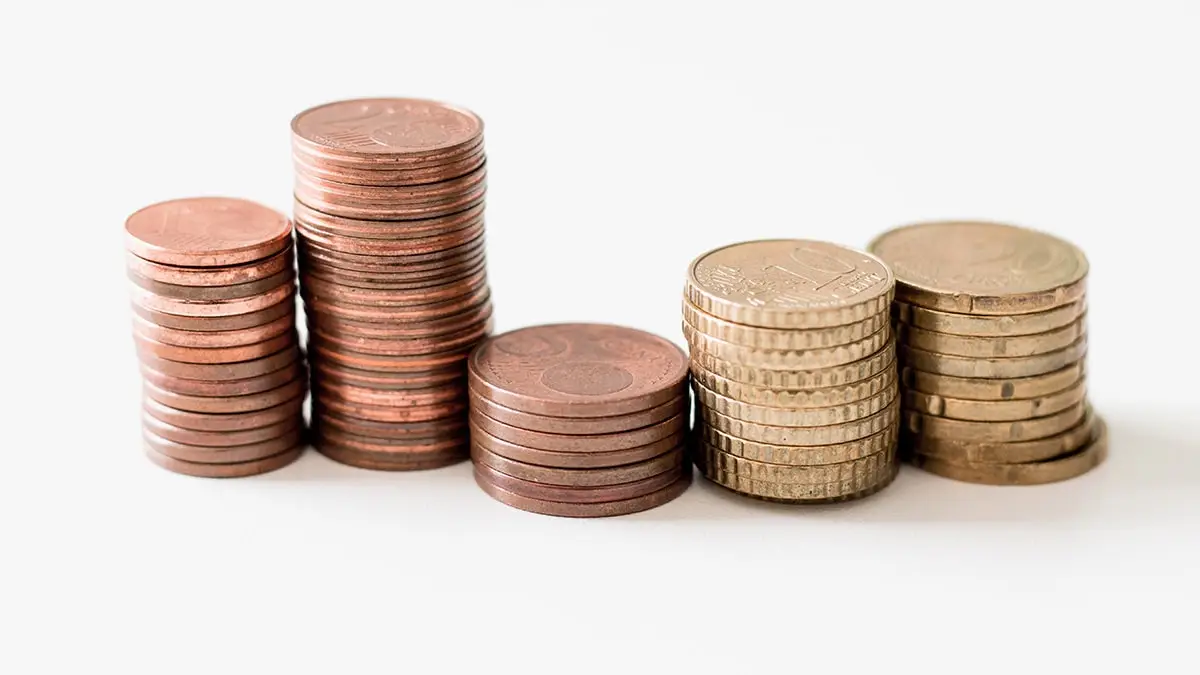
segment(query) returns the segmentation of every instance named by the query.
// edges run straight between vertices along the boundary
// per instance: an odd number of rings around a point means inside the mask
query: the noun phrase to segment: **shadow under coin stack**
[[[904,394],[905,449],[913,463],[935,474],[970,482],[1007,485],[1048,483],[1081,475],[1102,462],[1108,452],[1105,423],[1087,405],[1084,360],[1087,347],[1085,289],[1088,263],[1080,249],[1045,233],[1007,225],[975,222],[939,222],[897,228],[878,237],[869,248],[894,268],[897,279],[895,311]]]
[[[339,462],[370,469],[399,470],[434,468],[468,458],[466,356],[490,332],[492,312],[484,262],[484,224],[485,162],[481,121],[472,113],[439,103],[406,99],[373,99],[337,102],[307,110],[292,119],[293,151],[296,173],[294,215],[298,237],[301,291],[307,316],[313,397],[313,443],[320,452]]]
[[[280,213],[249,201],[221,198],[194,198],[159,203],[136,212],[126,221],[127,263],[132,292],[134,337],[144,382],[143,431],[146,453],[156,464],[175,472],[204,477],[236,477],[262,473],[286,466],[302,453],[304,441],[302,407],[306,392],[306,379],[295,326],[295,278],[290,221]]]
[[[687,358],[679,348],[663,338],[630,328],[593,324],[566,324],[530,327],[488,339],[472,355],[469,363],[472,453],[477,484],[496,500],[523,510],[555,516],[590,517],[622,515],[656,507],[674,499],[689,487],[692,472],[686,449],[688,407]]]
[[[683,331],[690,346],[692,379],[696,396],[695,461],[705,476],[718,484],[742,494],[773,501],[807,503],[842,501],[867,496],[889,485],[897,471],[898,400],[894,342],[888,312],[895,284],[891,271],[875,257],[829,243],[800,240],[769,240],[736,244],[704,254],[691,263],[685,288]]]

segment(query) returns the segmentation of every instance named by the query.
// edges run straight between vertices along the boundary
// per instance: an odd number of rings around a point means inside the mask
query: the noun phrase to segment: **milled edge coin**
[[[860,381],[839,386],[783,390],[757,386],[734,381],[720,376],[693,362],[691,366],[692,379],[709,390],[744,403],[779,408],[820,408],[848,404],[872,397],[895,385],[898,380],[897,369],[893,366]]]
[[[777,350],[798,350],[825,349],[864,340],[888,324],[890,316],[885,312],[874,314],[861,321],[845,325],[802,330],[794,329],[779,329],[748,326],[725,320],[705,313],[685,299],[683,303],[683,313],[684,323],[695,331],[723,341],[751,348]]]
[[[823,484],[782,483],[758,480],[712,467],[699,467],[703,475],[716,484],[740,494],[768,501],[795,504],[814,504],[850,501],[870,496],[890,485],[898,471],[899,461],[889,461],[880,470],[861,474],[846,480]]]
[[[718,472],[750,480],[793,485],[827,485],[865,480],[872,484],[896,462],[896,450],[894,446],[887,447],[877,453],[849,461],[830,464],[812,465],[786,465],[750,460],[726,453],[701,441],[697,444],[696,463],[704,471]]]
[[[705,352],[719,359],[751,368],[792,371],[801,370],[816,370],[835,367],[859,361],[877,352],[892,341],[893,335],[890,325],[886,321],[881,329],[863,339],[843,345],[805,350],[776,350],[752,348],[723,341],[711,336],[697,332],[688,325],[684,323],[683,332],[692,352]]]
[[[725,433],[702,422],[697,424],[695,432],[697,439],[727,454],[763,463],[798,466],[809,466],[842,463],[852,461],[896,447],[898,436],[898,407],[893,412],[893,420],[880,431],[863,438],[836,444],[807,446],[787,445],[777,445],[748,441]]]
[[[998,401],[982,401],[952,398],[928,394],[908,389],[904,394],[904,408],[929,415],[959,420],[993,422],[1016,421],[1053,414],[1083,401],[1086,395],[1086,380],[1081,378],[1077,383],[1064,390],[1036,398]]]
[[[692,381],[697,404],[741,421],[777,426],[815,427],[848,423],[876,414],[898,397],[897,388],[894,384],[880,392],[862,400],[834,406],[817,408],[793,408],[771,407],[747,403],[727,397],[710,390],[697,380]]]
[[[692,350],[690,360],[704,369],[732,381],[770,389],[785,390],[796,390],[848,385],[865,380],[895,366],[896,358],[895,342],[890,340],[878,351],[854,363],[814,370],[772,370],[755,367],[720,359],[704,351]]]
[[[520,496],[496,486],[478,472],[474,473],[476,481],[483,491],[499,502],[518,509],[539,514],[566,517],[605,517],[631,514],[660,506],[673,500],[683,493],[691,485],[691,471],[687,470],[674,483],[653,493],[631,499],[591,504],[574,504],[534,499]]]
[[[900,397],[896,397],[885,409],[871,416],[844,424],[808,427],[800,427],[765,425],[735,419],[713,410],[698,406],[700,417],[704,422],[727,435],[755,442],[776,445],[829,445],[846,443],[873,435],[895,423]]]
[[[1000,337],[1036,334],[1054,330],[1072,323],[1086,312],[1086,301],[1081,299],[1067,305],[1042,312],[1016,315],[972,315],[938,311],[920,307],[897,301],[893,303],[893,314],[899,321],[926,330],[949,334],[982,337]]]

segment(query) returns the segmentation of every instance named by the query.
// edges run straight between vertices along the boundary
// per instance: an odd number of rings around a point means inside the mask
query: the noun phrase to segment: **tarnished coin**
[[[257,312],[293,298],[296,290],[294,283],[289,283],[258,295],[230,300],[198,301],[184,300],[164,297],[146,290],[134,284],[130,284],[130,295],[134,304],[152,312],[171,314],[180,316],[201,318],[214,317],[226,317]]]
[[[876,434],[895,423],[899,401],[897,396],[887,407],[871,416],[838,425],[803,427],[767,425],[739,420],[702,406],[698,407],[701,419],[711,427],[727,435],[758,443],[777,445],[826,445],[847,443]]]
[[[146,308],[133,303],[131,308],[139,318],[164,328],[176,330],[203,332],[233,331],[246,329],[267,324],[289,315],[294,316],[296,304],[295,298],[290,295],[275,304],[258,311],[228,316],[183,316]]]
[[[1086,395],[1086,381],[1081,379],[1070,387],[1055,393],[1031,399],[1013,399],[1002,401],[982,401],[945,397],[909,390],[904,393],[903,405],[907,409],[917,411],[928,415],[961,420],[986,421],[1016,421],[1043,416],[1058,412],[1083,401]]]
[[[186,429],[215,432],[251,429],[282,423],[288,420],[300,421],[304,396],[301,394],[282,403],[259,410],[239,413],[198,413],[177,409],[163,404],[150,397],[144,397],[143,408],[146,413],[167,424]]]
[[[608,468],[568,469],[541,466],[513,460],[491,451],[479,443],[472,443],[471,457],[478,464],[483,464],[497,471],[523,480],[546,485],[585,487],[621,485],[660,475],[668,471],[681,471],[686,454],[682,445],[647,460]]]
[[[713,373],[694,362],[691,369],[693,381],[718,394],[749,404],[781,408],[819,408],[843,405],[870,398],[895,385],[898,377],[895,364],[865,379],[853,383],[837,386],[802,389],[774,389],[737,382]]]
[[[304,446],[299,444],[293,448],[269,457],[249,461],[225,463],[204,463],[179,460],[163,454],[147,445],[146,454],[153,462],[163,468],[173,472],[197,477],[222,478],[246,477],[266,473],[286,467],[301,456]]]
[[[792,485],[823,486],[850,483],[864,487],[878,482],[881,476],[887,473],[896,461],[896,448],[890,445],[879,452],[853,460],[838,463],[814,465],[789,465],[763,462],[747,459],[726,453],[701,441],[697,446],[696,463],[702,471],[736,476],[738,480],[749,480]]]
[[[260,342],[247,345],[224,347],[185,347],[159,342],[134,332],[134,341],[139,354],[148,354],[163,359],[185,363],[202,364],[227,364],[253,360],[265,357],[288,347],[294,346],[299,342],[295,331],[289,331]]]
[[[1063,410],[1046,416],[1015,421],[995,422],[963,421],[933,416],[910,410],[904,414],[907,431],[927,437],[967,440],[975,442],[1020,442],[1044,438],[1060,434],[1078,424],[1084,418],[1086,403],[1079,402]]]
[[[893,315],[903,323],[929,331],[958,335],[985,337],[997,337],[1038,334],[1055,330],[1067,326],[1081,317],[1087,309],[1083,299],[1069,304],[1042,312],[1014,315],[972,315],[937,311],[897,301],[893,303]]]
[[[258,343],[291,332],[295,325],[295,315],[292,311],[264,325],[229,331],[190,331],[163,327],[144,319],[137,315],[133,316],[134,333],[150,340],[169,345],[192,348],[222,348],[241,347]]]
[[[867,247],[895,270],[896,296],[899,301],[936,310],[966,314],[999,315],[1040,312],[1080,300],[1084,295],[1088,264],[1085,256],[1077,247],[1045,233],[1015,226],[984,222],[932,222],[896,228],[881,235]]]
[[[143,352],[138,355],[144,366],[169,376],[186,379],[215,381],[238,380],[255,377],[281,369],[300,358],[300,352],[295,346],[291,346],[265,357],[236,363],[204,364],[187,363],[164,359]]]
[[[1108,454],[1108,433],[1104,421],[1097,416],[1092,439],[1084,447],[1072,453],[1040,461],[1016,464],[958,462],[917,454],[911,459],[918,467],[935,474],[961,481],[993,485],[1035,485],[1062,481],[1082,475],[1102,463]]]
[[[752,348],[723,341],[696,331],[685,323],[683,327],[684,334],[693,352],[705,352],[719,359],[751,368],[791,371],[824,369],[855,362],[867,357],[893,341],[890,326],[885,324],[881,329],[861,340],[838,346],[805,350],[775,350]]]
[[[902,345],[897,349],[901,364],[924,372],[967,378],[985,378],[989,379],[1030,377],[1050,373],[1068,366],[1083,359],[1087,351],[1087,336],[1078,339],[1066,348],[1047,353],[1021,357],[975,358],[940,354]]]
[[[914,453],[956,464],[1014,464],[1043,461],[1073,452],[1081,448],[1091,440],[1094,434],[1095,415],[1089,407],[1080,423],[1064,432],[1044,438],[1020,442],[983,442],[972,440],[946,439],[915,435],[905,436],[902,444],[910,454]]]
[[[695,433],[698,440],[729,455],[764,463],[799,466],[810,466],[851,462],[896,447],[898,434],[898,408],[892,408],[892,423],[886,424],[882,430],[870,436],[843,443],[811,446],[779,445],[749,441],[727,434],[703,422],[697,423]]]
[[[536,414],[563,417],[606,417],[642,411],[678,397],[688,372],[688,358],[677,346],[661,337],[626,327],[598,324],[557,324],[520,329],[487,339],[472,354],[468,363],[471,386],[487,399],[512,409]]]
[[[686,416],[681,414],[659,423],[629,431],[605,434],[580,435],[564,435],[541,432],[518,428],[495,420],[483,414],[476,409],[471,409],[470,416],[472,424],[496,438],[533,449],[566,453],[571,452],[588,454],[630,449],[650,444],[686,430]]]
[[[300,448],[304,440],[302,428],[297,427],[291,431],[269,440],[241,445],[215,447],[192,445],[176,442],[160,437],[149,431],[144,431],[143,438],[148,450],[176,461],[204,464],[237,464],[262,460],[276,457],[282,453]]]
[[[766,240],[734,244],[701,255],[690,264],[684,297],[701,311],[725,320],[753,326],[793,329],[808,329],[852,324],[887,311],[893,296],[894,277],[888,266],[874,256],[829,243],[803,240]]]
[[[540,514],[567,517],[605,517],[630,514],[660,506],[674,499],[684,492],[691,485],[691,471],[685,471],[675,482],[664,488],[646,495],[624,500],[585,504],[561,502],[529,498],[515,494],[496,485],[477,469],[475,473],[476,482],[488,495],[500,502],[518,509]]]
[[[231,266],[267,258],[283,249],[290,242],[292,226],[285,216],[264,206],[246,200],[217,197],[198,197],[158,203],[139,210],[128,218],[125,225],[127,249],[138,257],[161,264],[198,267]]]
[[[552,434],[579,435],[591,435],[624,432],[656,424],[678,415],[686,415],[688,408],[688,400],[681,384],[679,397],[644,411],[609,417],[581,417],[577,418],[544,416],[515,410],[495,403],[472,391],[469,398],[472,408],[493,419],[520,428]]]
[[[881,312],[854,323],[838,326],[802,330],[765,328],[743,325],[707,314],[685,300],[683,304],[683,321],[694,331],[730,343],[753,348],[773,350],[801,350],[824,349],[861,341],[888,325],[889,317],[886,312]]]
[[[512,460],[541,466],[568,469],[590,469],[626,466],[652,459],[683,445],[686,440],[686,430],[683,424],[676,431],[644,445],[612,450],[592,450],[587,452],[542,450],[501,439],[489,433],[477,424],[472,417],[470,428],[472,442],[496,454]]]
[[[483,129],[483,122],[471,112],[448,104],[420,99],[379,98],[336,101],[305,110],[294,117],[291,124],[294,146],[297,152],[332,164],[371,169],[419,165],[435,165],[459,159],[477,145]]]
[[[862,400],[828,407],[810,408],[772,407],[747,403],[721,395],[709,389],[697,380],[693,380],[693,387],[698,405],[735,419],[767,425],[784,426],[815,427],[848,423],[876,414],[897,398],[897,388],[893,386]]]
[[[272,439],[299,428],[302,424],[298,416],[283,421],[256,428],[222,431],[202,431],[174,426],[160,420],[144,411],[142,416],[144,430],[171,441],[193,445],[211,447],[224,447],[257,443]]]
[[[216,267],[184,267],[157,263],[140,257],[131,252],[127,253],[127,267],[129,271],[144,278],[167,284],[173,284],[185,286],[218,287],[248,283],[271,277],[281,272],[292,268],[294,249],[289,238],[282,250],[264,259],[232,266]]]
[[[475,473],[485,478],[493,485],[519,496],[535,499],[556,502],[582,504],[594,504],[632,499],[656,492],[678,481],[682,473],[682,465],[657,475],[618,485],[580,486],[568,486],[552,485],[523,480],[501,472],[483,463],[475,463]]]
[[[732,381],[775,390],[797,390],[850,385],[866,380],[896,366],[896,352],[894,342],[889,340],[881,349],[862,359],[847,364],[814,370],[773,370],[754,367],[718,358],[707,352],[693,349],[690,358],[693,363],[714,374]]]
[[[170,376],[143,365],[140,370],[146,384],[178,396],[211,397],[239,397],[267,391],[299,380],[301,384],[293,385],[303,387],[303,367],[299,361],[294,361],[266,374],[243,379],[223,380],[197,380]],[[168,401],[167,405],[174,405]]]
[[[1001,401],[1017,399],[1034,399],[1067,389],[1085,376],[1085,364],[1080,360],[1058,370],[1036,376],[1011,378],[967,378],[931,373],[908,367],[901,369],[901,382],[905,387],[928,394],[963,399],[990,401]]]
[[[992,358],[1027,357],[1050,353],[1066,348],[1086,335],[1086,320],[1082,315],[1077,321],[1066,326],[1044,333],[1019,336],[993,337],[962,336],[939,333],[901,324],[898,328],[898,341],[911,347],[935,353],[973,358]]]
[[[713,482],[741,494],[764,500],[785,503],[830,503],[854,500],[870,496],[890,484],[898,471],[898,462],[889,462],[877,473],[858,476],[852,479],[820,485],[772,482],[753,479],[713,467],[699,467],[704,475]]]
[[[163,283],[140,275],[132,271],[127,272],[127,277],[137,286],[154,294],[168,298],[193,301],[218,301],[242,299],[268,292],[293,281],[295,277],[295,271],[289,267],[267,278],[235,285],[217,286],[193,286]]]

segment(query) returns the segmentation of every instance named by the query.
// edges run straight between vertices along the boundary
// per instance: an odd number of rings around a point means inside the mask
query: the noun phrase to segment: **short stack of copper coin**
[[[844,501],[867,496],[889,485],[896,474],[899,407],[894,341],[888,311],[894,291],[894,277],[886,265],[872,255],[828,243],[802,240],[769,240],[734,244],[699,256],[690,266],[684,293],[683,330],[690,347],[692,382],[696,397],[695,462],[707,478],[738,493],[770,501],[808,503]]]
[[[572,517],[614,516],[646,510],[669,502],[687,489],[692,473],[686,446],[688,408],[687,357],[678,347],[663,338],[630,328],[597,324],[557,324],[520,329],[486,340],[469,360],[471,445],[477,484],[496,500],[523,510],[550,515]]]
[[[904,431],[903,446],[912,462],[933,473],[974,483],[1024,485],[1059,481],[1083,474],[1103,461],[1107,453],[1106,425],[1087,404],[1084,360],[1087,348],[1085,287],[1089,267],[1086,257],[1076,246],[1044,233],[1009,225],[981,222],[932,222],[893,229],[877,238],[869,247],[892,267],[897,277],[895,315],[902,372]]]
[[[296,459],[305,447],[302,408],[306,392],[306,377],[295,325],[295,282],[291,224],[284,215],[253,202],[224,198],[192,198],[159,203],[136,212],[126,221],[127,271],[131,283],[134,337],[144,382],[143,431],[146,453],[154,462],[174,472],[206,477],[248,476],[281,468]]]
[[[434,468],[468,458],[466,356],[490,332],[492,312],[484,258],[485,160],[481,120],[470,112],[440,103],[409,99],[366,99],[331,103],[302,112],[292,120],[295,179],[295,219],[298,238],[301,295],[305,301],[313,391],[313,446],[339,462],[370,469],[399,470]]]

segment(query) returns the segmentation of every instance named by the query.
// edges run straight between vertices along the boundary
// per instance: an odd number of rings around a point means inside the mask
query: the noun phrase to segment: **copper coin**
[[[382,275],[365,275],[359,276],[347,275],[336,269],[322,264],[307,263],[304,268],[304,273],[308,277],[357,289],[398,291],[422,289],[449,284],[479,273],[485,270],[485,258],[481,255],[468,266],[452,266],[445,269],[442,273],[415,279],[392,278]]]
[[[242,362],[265,357],[297,343],[297,335],[295,331],[289,331],[258,343],[240,346],[211,348],[185,347],[161,343],[134,333],[134,340],[139,354],[148,354],[160,358],[184,363],[201,364],[221,364]]]
[[[296,289],[295,283],[289,283],[261,294],[249,297],[230,300],[206,301],[194,301],[169,298],[152,293],[130,283],[131,296],[134,304],[152,311],[191,317],[224,317],[249,313],[265,309],[294,296]]]
[[[591,435],[624,432],[655,424],[676,416],[686,414],[688,410],[688,400],[685,390],[681,389],[679,397],[644,411],[617,416],[573,418],[544,416],[515,410],[495,403],[472,390],[469,400],[472,408],[493,419],[519,428],[553,434],[576,435]]]
[[[199,413],[177,409],[163,404],[148,396],[143,398],[143,408],[145,412],[162,422],[185,429],[215,432],[234,431],[257,428],[292,420],[300,421],[304,399],[303,393],[283,403],[259,410],[240,413]]]
[[[144,259],[163,264],[202,267],[229,266],[267,258],[284,248],[291,237],[292,225],[284,215],[259,204],[247,200],[215,197],[200,197],[162,202],[139,210],[128,218],[125,225],[127,246],[130,252]]]
[[[196,380],[171,376],[147,367],[143,364],[140,369],[145,383],[149,384],[170,394],[185,396],[214,397],[244,396],[264,392],[288,384],[297,379],[303,380],[303,369],[301,361],[297,360],[266,374],[250,378],[218,381]]]
[[[302,453],[305,446],[299,445],[273,456],[249,461],[225,463],[204,463],[179,460],[163,454],[147,445],[146,453],[150,460],[161,467],[173,472],[197,477],[224,478],[245,477],[266,473],[283,468],[296,460]]]
[[[413,204],[407,204],[398,202],[394,205],[375,203],[370,204],[342,198],[298,182],[294,195],[296,199],[315,209],[339,216],[353,218],[384,220],[426,219],[449,215],[483,202],[486,190],[485,183],[480,183],[467,191],[447,198]]]
[[[178,427],[164,422],[154,417],[144,410],[142,416],[143,428],[163,438],[180,443],[210,447],[223,447],[260,442],[274,438],[301,426],[301,420],[294,418],[261,427],[231,431],[203,431]]]
[[[380,406],[402,408],[426,406],[466,399],[466,388],[460,381],[446,385],[422,389],[381,390],[318,380],[314,382],[313,389],[320,393],[323,401],[328,397],[333,397],[348,403],[359,403],[370,406]]]
[[[655,335],[625,327],[597,324],[558,324],[521,329],[493,337],[481,344],[468,361],[472,387],[492,401],[516,410],[559,417],[605,417],[642,411],[678,397],[688,372],[688,356],[673,343]]]
[[[404,308],[450,301],[486,287],[486,273],[482,271],[474,275],[449,284],[420,289],[402,290],[379,290],[357,289],[327,282],[313,277],[301,277],[305,293],[305,298],[318,298],[329,302],[362,305],[385,308]]]
[[[388,338],[380,339],[332,334],[310,324],[310,334],[316,335],[331,345],[341,346],[365,353],[398,356],[434,353],[471,347],[490,334],[491,324],[490,319],[459,332],[422,338]]]
[[[346,367],[323,359],[315,359],[311,365],[313,380],[383,390],[408,389],[420,389],[455,382],[466,384],[465,366],[454,366],[433,370],[410,372],[383,372]]]
[[[177,300],[206,301],[235,300],[263,294],[293,281],[295,277],[295,271],[289,267],[269,277],[240,284],[221,286],[192,286],[163,283],[140,275],[132,271],[127,271],[127,277],[138,287],[160,296]]]
[[[591,504],[631,499],[655,492],[672,484],[680,478],[682,471],[682,465],[657,475],[619,485],[603,486],[566,486],[550,485],[523,480],[503,473],[483,463],[475,463],[475,472],[485,477],[489,483],[522,497],[567,503]]]
[[[417,373],[432,370],[441,370],[463,364],[470,349],[457,350],[426,355],[402,356],[369,355],[351,351],[324,342],[317,336],[310,336],[309,346],[317,360],[328,359],[340,366],[365,370],[371,370],[389,373]]]
[[[454,197],[486,183],[486,166],[482,165],[469,173],[433,183],[402,186],[360,185],[326,180],[310,172],[298,171],[294,174],[297,191],[317,194],[328,200],[334,200],[349,205],[366,207],[379,206],[388,207],[401,204],[424,204]]]
[[[294,249],[289,240],[281,251],[259,261],[224,267],[182,267],[174,265],[165,265],[143,259],[132,253],[127,253],[127,266],[128,270],[142,277],[163,283],[187,286],[200,286],[215,287],[242,284],[261,280],[293,267]]]
[[[685,449],[682,445],[648,460],[616,467],[581,469],[565,469],[540,466],[512,460],[491,451],[477,443],[472,443],[471,451],[472,459],[478,464],[483,464],[495,470],[516,478],[545,485],[588,487],[620,485],[656,476],[668,471],[680,471],[686,456]]]
[[[326,235],[390,239],[420,238],[458,229],[481,218],[485,207],[481,204],[443,217],[423,220],[386,221],[345,218],[330,215],[308,207],[298,201],[294,201],[293,207],[295,219],[303,223],[305,230],[321,232]]]
[[[306,381],[301,377],[297,377],[291,381],[272,389],[251,394],[226,396],[201,396],[181,394],[164,389],[148,381],[143,382],[144,396],[161,404],[179,410],[197,413],[230,414],[257,411],[279,405],[297,398],[303,398],[306,392]]]
[[[137,315],[133,316],[134,333],[150,340],[180,347],[201,348],[205,349],[239,347],[260,343],[293,330],[295,326],[295,312],[289,312],[275,320],[265,324],[239,330],[223,331],[189,331],[163,327],[146,320]]]
[[[291,346],[265,357],[236,363],[220,364],[202,364],[186,363],[164,359],[145,353],[139,353],[139,357],[143,365],[166,375],[187,379],[218,381],[247,379],[275,371],[300,358],[300,352],[295,346]]]
[[[345,417],[385,422],[424,422],[463,414],[466,409],[465,400],[456,400],[448,402],[427,405],[402,407],[373,405],[351,402],[324,394],[320,388],[314,388],[314,396],[319,398],[320,406]]]
[[[144,431],[143,438],[146,448],[163,456],[179,461],[203,464],[231,464],[254,461],[276,456],[291,449],[302,447],[304,436],[302,429],[298,428],[278,437],[257,443],[224,447],[212,447],[183,444],[160,437],[148,431]]]
[[[421,339],[462,332],[478,324],[489,322],[493,311],[490,300],[459,313],[439,319],[416,323],[389,325],[384,323],[353,321],[327,315],[313,315],[308,317],[308,326],[324,333],[347,337],[357,337],[373,339]]]
[[[178,330],[203,332],[208,331],[229,331],[246,329],[270,323],[286,315],[294,314],[296,305],[295,296],[289,296],[281,301],[262,310],[229,316],[218,316],[198,317],[177,315],[145,308],[133,303],[132,308],[135,314],[146,321],[162,327]]]
[[[420,322],[446,318],[463,312],[490,299],[490,289],[484,285],[467,294],[448,301],[405,307],[384,307],[337,302],[304,294],[305,306],[318,313],[325,312],[338,318],[356,321],[379,322]]]
[[[650,460],[684,444],[686,439],[686,429],[682,429],[659,440],[644,445],[626,449],[598,452],[561,452],[536,449],[497,438],[480,427],[472,418],[470,425],[472,442],[493,453],[512,460],[541,466],[568,469],[586,469],[623,466]]]
[[[686,415],[680,414],[662,422],[635,430],[606,434],[580,435],[562,435],[521,429],[495,420],[483,414],[477,408],[470,411],[470,422],[489,434],[503,440],[535,449],[564,452],[590,453],[629,449],[646,445],[686,430]]]
[[[387,452],[374,452],[355,449],[337,443],[327,438],[316,436],[313,441],[314,446],[319,453],[337,462],[363,469],[383,471],[404,471],[436,469],[466,461],[468,457],[465,438],[456,443],[423,441],[407,448],[395,448]]]
[[[310,228],[301,223],[297,223],[297,230],[307,243],[318,245],[327,250],[358,255],[385,256],[419,255],[439,252],[469,243],[479,238],[484,233],[484,219],[480,217],[472,221],[465,223],[457,229],[433,233],[425,237],[396,239],[392,238],[366,238],[354,237],[341,234],[334,235]]]
[[[368,169],[340,166],[322,161],[318,158],[295,152],[293,156],[297,171],[312,175],[323,180],[360,185],[400,186],[417,185],[442,181],[469,173],[482,165],[486,158],[481,142],[475,149],[460,159],[456,159],[450,162],[426,167],[389,169]]]
[[[657,491],[646,495],[624,500],[589,504],[568,503],[537,499],[517,495],[494,484],[477,470],[474,475],[477,483],[485,492],[498,501],[515,508],[539,514],[566,517],[604,517],[630,514],[660,506],[674,499],[683,493],[691,484],[691,470],[685,472],[670,485]]]
[[[468,428],[465,416],[457,416],[421,422],[382,422],[358,419],[343,416],[323,408],[317,400],[313,405],[312,426],[314,430],[323,431],[331,428],[352,435],[378,439],[403,439],[432,438],[455,434],[467,434]]]
[[[485,234],[481,232],[472,238],[442,249],[430,249],[423,252],[366,254],[334,249],[322,244],[320,240],[310,238],[302,232],[298,240],[301,261],[314,258],[339,268],[374,273],[402,273],[439,269],[445,265],[482,252],[485,241]]]
[[[436,101],[399,98],[378,98],[337,101],[307,109],[294,117],[291,123],[294,148],[300,153],[334,163],[372,168],[378,167],[444,163],[459,157],[473,148],[482,136],[483,123],[476,115],[464,109]]]

